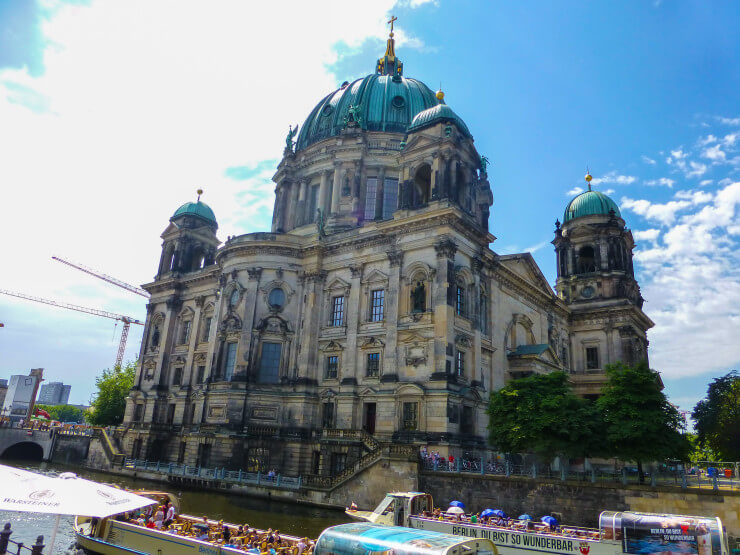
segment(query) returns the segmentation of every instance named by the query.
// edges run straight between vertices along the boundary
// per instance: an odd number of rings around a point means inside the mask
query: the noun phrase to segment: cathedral
[[[129,457],[256,471],[275,468],[288,475],[335,475],[381,443],[420,445],[455,455],[487,448],[488,395],[513,378],[565,370],[577,394],[594,398],[605,382],[604,366],[619,360],[629,363],[648,358],[646,332],[654,323],[645,315],[632,264],[633,239],[614,200],[590,187],[570,201],[554,231],[557,277],[554,292],[529,253],[500,255],[490,248],[495,239],[488,226],[493,196],[487,172],[488,160],[477,152],[470,129],[444,100],[444,95],[405,75],[391,32],[385,53],[366,77],[345,83],[319,101],[298,130],[291,130],[273,180],[276,184],[272,230],[219,239],[216,214],[199,198],[176,209],[162,235],[162,252],[154,280],[143,287],[151,293],[135,382],[127,401],[120,442]]]

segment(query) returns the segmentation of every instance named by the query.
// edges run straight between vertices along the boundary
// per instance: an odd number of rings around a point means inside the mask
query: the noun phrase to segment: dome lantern
[[[607,195],[598,191],[593,191],[591,183],[593,178],[588,169],[584,178],[588,186],[588,190],[577,195],[570,201],[566,207],[564,215],[563,224],[583,216],[600,215],[621,218],[621,214],[618,205]]]
[[[197,202],[187,202],[178,208],[170,219],[172,221],[178,218],[187,216],[197,218],[217,228],[218,226],[214,212],[208,205],[200,200],[200,198],[203,193],[203,189],[197,189]]]

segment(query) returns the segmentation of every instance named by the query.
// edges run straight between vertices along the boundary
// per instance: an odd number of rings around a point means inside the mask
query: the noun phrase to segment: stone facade
[[[559,254],[588,241],[621,240],[623,265],[611,267],[608,255],[600,267],[581,272],[566,265],[559,275],[556,296],[529,253],[499,256],[490,247],[496,238],[489,232],[489,209],[494,201],[485,166],[464,123],[422,83],[407,79],[431,107],[416,114],[411,125],[388,121],[394,111],[419,102],[410,96],[381,97],[389,88],[404,83],[396,57],[391,65],[378,64],[378,74],[338,89],[311,112],[294,151],[291,136],[273,179],[277,185],[271,232],[231,236],[221,245],[212,211],[200,201],[179,208],[162,235],[162,255],[155,280],[144,286],[151,294],[135,385],[128,398],[121,445],[128,456],[254,470],[279,467],[284,474],[336,474],[381,442],[431,444],[454,453],[485,446],[488,420],[485,410],[489,394],[513,377],[565,369],[583,394],[595,394],[603,380],[603,366],[640,346],[646,357],[645,332],[652,324],[642,312],[631,265],[631,238],[621,219],[601,214],[558,228],[555,244]],[[388,102],[380,120],[359,103],[364,93],[370,102]],[[586,348],[598,348],[597,364],[585,367]],[[321,129],[324,114],[341,127]],[[584,299],[586,281],[597,293]],[[338,436],[333,430],[357,432]],[[335,109],[347,112],[341,121]]]

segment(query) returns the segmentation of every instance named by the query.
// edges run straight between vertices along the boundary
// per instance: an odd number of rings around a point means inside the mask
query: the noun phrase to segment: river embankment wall
[[[683,514],[721,518],[732,538],[740,538],[740,491],[686,490],[661,486],[648,486],[582,482],[566,482],[541,478],[534,479],[525,477],[485,476],[448,473],[420,472],[419,477],[419,489],[432,494],[437,505],[443,505],[452,500],[459,500],[474,509],[499,508],[514,516],[525,513],[537,516],[558,512],[563,522],[596,527],[600,511],[607,510]]]

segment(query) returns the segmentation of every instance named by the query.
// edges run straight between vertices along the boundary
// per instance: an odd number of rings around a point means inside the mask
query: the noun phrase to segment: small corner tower
[[[163,240],[161,257],[156,279],[160,279],[164,276],[171,273],[186,273],[199,270],[215,263],[215,254],[220,242],[216,235],[218,226],[214,213],[210,207],[199,199],[203,192],[200,188],[196,202],[188,202],[179,207],[170,219],[170,223],[161,236]]]
[[[616,203],[604,193],[591,189],[592,177],[588,172],[585,177],[588,189],[575,197],[567,204],[563,217],[563,223],[556,221],[554,245],[557,257],[557,270],[556,293],[571,310],[571,372],[578,374],[601,374],[603,378],[590,380],[590,387],[581,388],[583,394],[597,394],[604,380],[603,371],[605,365],[619,361],[631,364],[647,358],[647,331],[654,323],[642,312],[643,300],[634,274],[633,255],[634,242],[631,231],[627,228]]]

